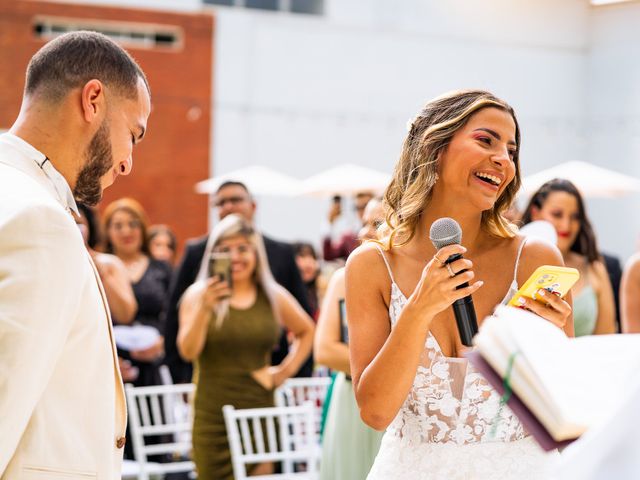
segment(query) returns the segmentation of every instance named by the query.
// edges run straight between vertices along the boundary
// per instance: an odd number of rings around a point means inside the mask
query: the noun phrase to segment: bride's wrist
[[[397,322],[408,323],[417,327],[421,330],[428,331],[435,315],[434,315],[423,307],[417,305],[410,302],[408,302],[399,317]]]

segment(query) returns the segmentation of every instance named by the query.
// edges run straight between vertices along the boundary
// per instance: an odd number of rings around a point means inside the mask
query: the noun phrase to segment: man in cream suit
[[[0,479],[119,479],[126,424],[126,407],[104,290],[72,215],[77,210],[74,198],[88,204],[98,203],[104,188],[112,184],[117,175],[130,173],[132,166],[132,148],[143,138],[150,110],[150,91],[142,70],[124,50],[101,34],[80,31],[57,37],[36,53],[29,63],[22,106],[17,120],[8,133],[0,135]]]

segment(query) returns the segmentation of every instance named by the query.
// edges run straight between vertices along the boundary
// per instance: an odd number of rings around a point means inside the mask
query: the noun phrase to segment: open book
[[[511,307],[500,306],[492,317],[485,320],[480,331],[474,338],[475,349],[466,356],[500,394],[504,393],[503,379],[507,377],[513,393],[507,404],[544,449],[549,450],[570,442],[580,436],[589,428],[601,423],[612,409],[616,408],[625,396],[625,387],[640,369],[640,335],[604,335],[569,338],[559,329],[549,322],[527,311]]]

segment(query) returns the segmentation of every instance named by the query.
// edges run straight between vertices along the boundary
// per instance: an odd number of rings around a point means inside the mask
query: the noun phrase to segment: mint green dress
[[[377,455],[384,432],[379,432],[369,427],[361,420],[351,381],[347,379],[345,374],[341,372],[337,375],[333,388],[322,441],[322,457],[320,473],[320,480],[365,480]]]
[[[595,330],[598,316],[598,303],[596,293],[591,285],[587,283],[573,300],[574,333],[576,337],[593,334]]]

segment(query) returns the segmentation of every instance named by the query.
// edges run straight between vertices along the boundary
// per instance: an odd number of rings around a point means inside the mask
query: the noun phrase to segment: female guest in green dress
[[[291,295],[274,281],[270,271],[261,238],[246,221],[237,215],[231,214],[224,218],[212,231],[196,282],[187,289],[181,301],[179,316],[178,349],[183,359],[197,363],[194,381],[198,384],[194,402],[193,453],[199,480],[216,480],[233,479],[232,466],[222,411],[224,405],[229,404],[240,409],[274,406],[273,389],[298,370],[311,351],[314,329],[313,322]],[[279,337],[282,325],[295,336],[289,354],[280,365],[270,367],[270,354]],[[209,275],[209,259],[212,255],[226,254],[231,257],[230,279]],[[252,474],[264,474],[273,472],[273,464],[260,464],[253,467]]]
[[[606,268],[598,249],[594,231],[587,216],[581,194],[572,182],[565,179],[553,179],[541,186],[533,195],[523,214],[522,223],[526,224],[538,220],[544,220],[552,224],[557,234],[557,245],[561,252],[566,266],[578,269],[580,273],[580,279],[572,289],[573,305],[574,332],[576,337],[586,335],[615,333],[615,306],[613,292]]]
[[[316,361],[338,372],[332,391],[324,429],[320,480],[365,480],[378,452],[383,433],[375,430],[368,426],[361,420],[351,381],[345,318],[341,303],[345,297],[344,269],[339,269],[332,276],[320,311],[314,348]],[[360,240],[375,239],[378,226],[384,222],[384,212],[380,200],[372,198],[366,206],[363,216],[364,226],[358,234]]]

